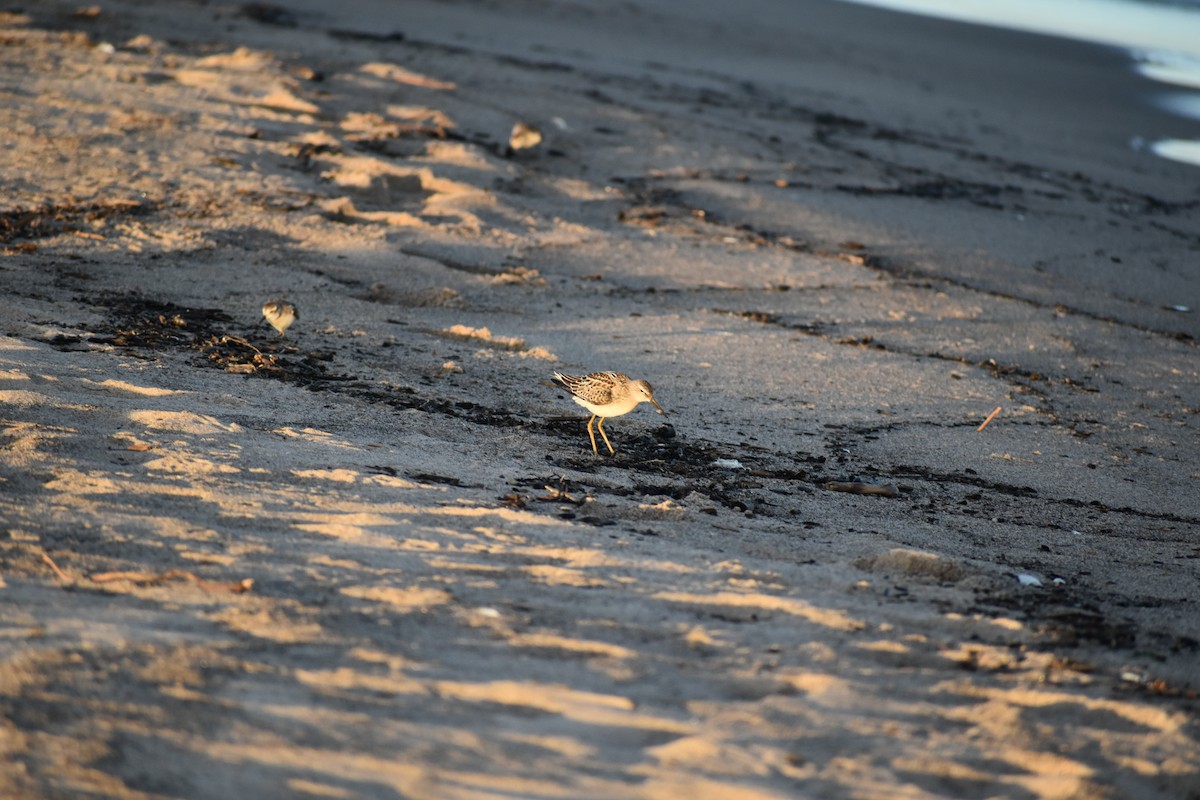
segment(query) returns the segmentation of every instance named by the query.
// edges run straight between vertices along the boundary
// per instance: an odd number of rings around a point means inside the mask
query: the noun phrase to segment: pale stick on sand
[[[1003,407],[997,406],[977,428],[977,433],[985,429],[998,415],[1001,411]]]
[[[285,331],[300,317],[295,306],[282,300],[264,302],[262,312],[267,321],[276,329],[281,336],[285,335]]]
[[[592,424],[599,418],[599,430],[611,454],[615,452],[603,428],[604,419],[625,414],[631,411],[642,402],[650,402],[661,415],[666,413],[655,399],[650,385],[644,380],[634,380],[623,374],[614,372],[601,372],[580,376],[565,375],[555,371],[554,378],[570,392],[574,401],[592,413],[588,423],[588,429],[594,453],[599,456]]]

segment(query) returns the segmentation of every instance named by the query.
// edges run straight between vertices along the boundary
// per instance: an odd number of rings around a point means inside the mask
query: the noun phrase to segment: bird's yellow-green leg
[[[593,428],[593,424],[598,417],[594,414],[589,420],[587,428],[590,436],[594,454],[598,456],[598,449],[595,440],[595,436]]]
[[[604,418],[600,418],[600,421],[598,425],[599,430],[611,454],[615,455],[615,451],[607,438],[606,434],[603,427]],[[593,446],[594,444],[594,436],[593,438]]]

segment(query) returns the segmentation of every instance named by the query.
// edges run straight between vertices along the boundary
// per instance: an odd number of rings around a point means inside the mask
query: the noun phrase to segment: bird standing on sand
[[[262,308],[262,312],[267,321],[276,329],[281,336],[285,335],[285,331],[300,317],[295,306],[282,300],[265,302]]]
[[[543,138],[542,132],[536,127],[528,123],[518,122],[514,126],[510,134],[509,143],[509,148],[511,152],[530,149],[535,147],[542,142]]]
[[[599,430],[611,454],[615,452],[603,428],[604,419],[625,414],[631,411],[642,402],[650,402],[661,415],[666,413],[655,399],[650,384],[644,380],[634,380],[623,374],[614,372],[599,372],[581,376],[573,376],[554,372],[554,379],[570,392],[574,401],[593,414],[588,423],[588,429],[594,453],[599,456],[592,424],[599,418]]]

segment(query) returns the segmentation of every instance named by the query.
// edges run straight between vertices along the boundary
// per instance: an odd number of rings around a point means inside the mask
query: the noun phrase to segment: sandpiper
[[[518,122],[514,126],[510,134],[509,143],[509,148],[511,152],[530,149],[535,147],[542,142],[543,138],[542,132],[536,127],[528,123]]]
[[[276,329],[281,336],[285,335],[285,331],[300,317],[295,306],[282,300],[265,302],[262,308],[262,312],[267,321]]]
[[[599,456],[592,424],[599,418],[599,430],[611,454],[615,452],[603,428],[604,419],[625,414],[631,411],[642,402],[650,402],[661,415],[666,413],[655,399],[650,384],[644,380],[634,380],[623,374],[614,372],[599,372],[581,376],[567,375],[555,372],[553,378],[570,392],[574,401],[593,414],[588,423],[588,429],[594,453]]]

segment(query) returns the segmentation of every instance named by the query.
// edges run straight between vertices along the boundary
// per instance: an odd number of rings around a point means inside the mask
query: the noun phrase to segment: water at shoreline
[[[1153,82],[1170,86],[1172,91],[1151,91],[1150,101],[1157,107],[1178,116],[1200,120],[1200,2],[1180,0],[1175,3],[1116,0],[1009,0],[1001,4],[981,0],[843,0],[849,2],[953,20],[1076,39],[1128,50],[1134,70]],[[1144,149],[1168,159],[1200,166],[1200,140],[1159,139],[1148,142],[1130,131],[1130,147]]]

